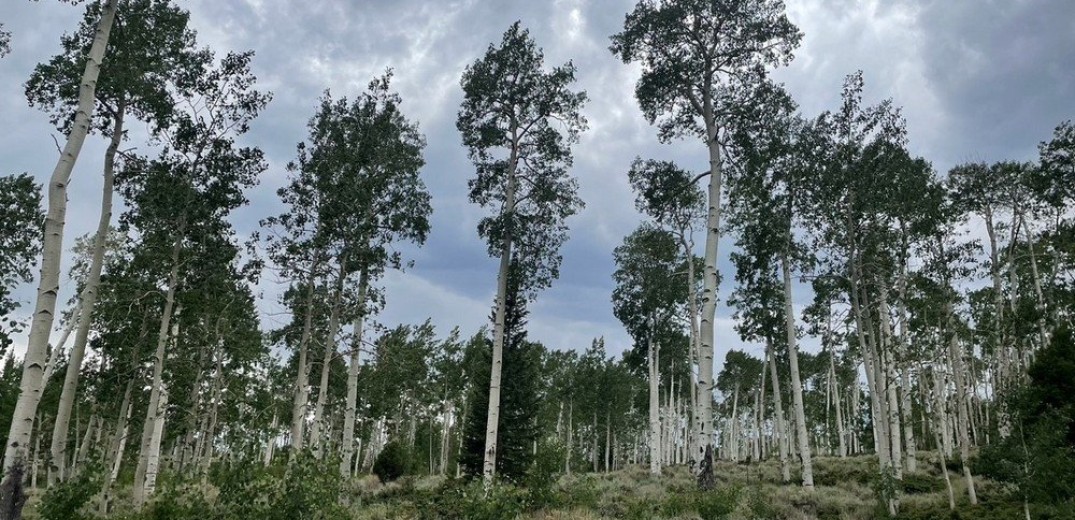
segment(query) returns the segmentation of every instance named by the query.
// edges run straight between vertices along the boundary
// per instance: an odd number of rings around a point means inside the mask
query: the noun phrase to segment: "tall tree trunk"
[[[759,461],[763,459],[765,455],[762,439],[763,435],[763,428],[762,428],[765,393],[765,383],[768,359],[767,356],[763,356],[762,365],[762,369],[758,386],[756,387],[754,409],[754,424],[753,428],[755,436],[754,442],[752,442],[753,448],[753,457],[754,461]]]
[[[199,471],[203,481],[207,476],[214,452],[214,441],[218,418],[219,406],[222,400],[223,370],[223,352],[218,352],[213,382],[210,407],[207,427],[203,431],[203,440],[201,448],[194,456],[201,461]]]
[[[266,468],[272,464],[276,442],[276,433],[278,426],[279,420],[277,412],[274,411],[271,422],[270,429],[270,434],[266,444],[263,460],[263,464]]]
[[[795,325],[795,317],[792,302],[792,284],[790,262],[786,251],[781,260],[784,294],[784,305],[786,329],[789,352],[789,360],[793,402],[797,433],[798,445],[802,468],[803,487],[810,491],[814,488],[812,469],[812,460],[807,430],[798,360],[797,333]]]
[[[661,428],[659,412],[659,345],[650,338],[648,346],[649,390],[649,438],[648,442],[650,455],[649,470],[651,475],[657,476],[661,475]]]
[[[949,330],[949,358],[954,379],[956,398],[957,415],[956,419],[958,432],[961,463],[967,486],[968,496],[971,504],[977,504],[977,500],[972,473],[969,466],[970,448],[968,407],[966,395],[967,389],[964,379],[962,360],[962,350],[954,330]],[[948,306],[951,317],[951,306],[949,302]]]
[[[908,359],[909,331],[908,315],[906,306],[907,296],[907,260],[906,247],[904,247],[905,252],[902,256],[898,285],[898,305],[897,310],[899,322],[898,354],[901,358],[899,362],[899,369],[901,381],[900,387],[901,393],[900,398],[906,461],[906,471],[913,473],[917,471],[916,444],[913,425],[912,392],[910,375],[911,365]]]
[[[784,424],[784,413],[776,364],[773,350],[772,341],[767,338],[766,343],[766,354],[768,358],[772,386],[773,390],[772,394],[775,408],[775,418],[776,422],[775,427],[780,436],[779,447],[779,454],[781,467],[782,481],[786,483],[790,481],[791,477],[790,472],[790,464],[788,458],[788,441],[787,430]]]
[[[310,434],[310,443],[315,457],[319,459],[324,455],[322,423],[325,406],[328,397],[328,386],[332,360],[336,352],[337,342],[336,337],[338,331],[344,281],[346,277],[346,259],[341,259],[331,306],[320,378],[318,400],[315,406],[313,421]]]
[[[161,403],[161,395],[164,390],[163,383],[163,369],[175,301],[180,263],[179,257],[186,224],[181,224],[174,243],[171,258],[171,266],[165,298],[165,303],[158,332],[149,402],[145,421],[143,427],[142,439],[138,463],[135,474],[133,496],[136,507],[141,508],[156,482],[148,483],[149,475],[149,459],[159,457],[159,439],[154,443],[154,433],[158,415],[164,411],[164,407]]]
[[[881,383],[878,379],[879,371],[876,366],[878,362],[874,356],[875,352],[870,341],[870,335],[866,331],[868,324],[868,319],[864,314],[863,290],[860,286],[860,270],[857,260],[853,260],[854,267],[850,280],[852,307],[852,311],[855,317],[856,331],[862,355],[870,398],[870,407],[873,429],[874,444],[878,457],[881,471],[886,473],[891,467],[890,446],[882,426],[886,422],[882,407]]]
[[[703,284],[699,350],[698,355],[698,395],[695,430],[697,434],[692,460],[701,462],[706,457],[707,449],[711,447],[713,422],[712,415],[713,362],[714,358],[718,275],[717,262],[720,230],[722,181],[722,162],[720,146],[718,139],[719,128],[715,122],[715,116],[709,92],[704,95],[704,116],[706,127],[707,146],[709,157],[710,175],[708,193],[708,205],[703,267]]]
[[[91,416],[81,443],[77,451],[77,456],[74,458],[70,473],[72,475],[77,474],[80,466],[85,463],[89,454],[89,449],[90,445],[94,444],[93,435],[99,436],[100,429],[103,428],[103,420],[94,413]]]
[[[887,417],[887,436],[886,441],[890,445],[893,470],[896,479],[902,479],[902,443],[897,391],[894,364],[892,357],[893,345],[890,317],[890,309],[888,305],[888,294],[887,283],[878,283],[879,289],[878,316],[880,334],[879,338],[878,359],[880,364],[884,386]]]
[[[565,452],[565,473],[570,476],[571,472],[571,462],[573,450],[573,400],[568,403],[567,434],[567,444]]]
[[[107,0],[104,4],[80,83],[78,103],[67,141],[50,178],[48,194],[48,206],[42,238],[42,257],[36,303],[32,319],[20,383],[19,395],[14,410],[5,448],[3,466],[3,480],[7,480],[8,469],[19,459],[25,459],[42,391],[42,383],[50,333],[54,320],[63,252],[63,237],[67,200],[67,188],[71,174],[91,125],[91,118],[94,110],[96,85],[117,9],[118,0]]]
[[[368,288],[368,274],[367,269],[363,268],[360,273],[358,291],[359,310],[353,325],[353,342],[348,370],[347,388],[342,443],[342,457],[340,465],[341,475],[345,477],[350,476],[351,461],[354,451],[354,434],[357,403],[357,394],[360,356],[365,315],[366,313],[365,306]],[[446,461],[446,454],[441,457]]]
[[[112,214],[112,207],[115,158],[123,136],[123,126],[126,108],[126,101],[121,97],[117,104],[116,112],[113,120],[112,137],[104,158],[102,196],[99,222],[94,240],[90,267],[83,290],[79,298],[78,327],[70,356],[54,424],[50,448],[51,462],[48,474],[48,481],[50,486],[66,478],[64,466],[68,436],[68,427],[72,408],[77,392],[78,382],[96,301]]]
[[[53,346],[50,345],[47,351],[47,357],[41,383],[41,391],[43,395],[47,388],[56,364],[56,360],[62,356],[67,342],[76,325],[78,324],[82,307],[80,301],[72,310],[72,314],[65,327],[59,341]]]
[[[307,359],[309,344],[312,335],[314,306],[314,299],[316,276],[319,262],[315,260],[308,278],[303,327],[299,345],[296,381],[292,410],[292,421],[290,433],[291,439],[291,448],[289,452],[289,460],[293,461],[304,446],[304,433],[308,401],[309,386],[308,381],[310,364]]]
[[[839,456],[844,459],[848,455],[847,441],[846,443],[847,436],[842,409],[839,384],[835,369],[835,353],[831,348],[829,352],[830,366],[830,376],[832,383],[832,388],[835,411],[838,436]]]
[[[1004,313],[1004,302],[1000,269],[999,250],[992,208],[987,206],[984,216],[989,243],[990,267],[990,275],[992,283],[994,302],[994,313],[991,334],[991,341],[997,361],[996,369],[998,373],[995,377],[994,392],[1004,393],[1011,371],[1009,362],[1008,347],[1004,338],[1002,324]],[[1004,399],[998,399],[996,403],[997,407],[998,429],[1001,438],[1007,438],[1012,430]]]
[[[700,366],[700,333],[698,319],[697,295],[695,281],[696,277],[693,247],[693,238],[689,237],[690,230],[683,230],[680,234],[680,245],[687,262],[688,291],[687,298],[690,329],[690,336],[688,372],[691,385],[690,392],[690,420],[689,435],[685,442],[689,448],[688,459],[692,472],[696,474],[701,468],[696,445],[700,438],[699,393],[698,376],[694,369],[695,364]]]
[[[492,357],[483,469],[483,483],[487,489],[492,483],[495,474],[500,407],[501,384],[506,318],[506,302],[513,248],[513,234],[509,223],[500,250],[500,261],[498,276]],[[516,202],[516,175],[519,150],[517,128],[512,127],[513,139],[508,167],[503,215],[507,216],[513,222]]]
[[[728,443],[727,454],[728,458],[734,462],[738,462],[739,458],[739,443],[738,422],[738,407],[739,385],[737,384],[733,393],[733,397],[732,410],[728,420]]]
[[[140,363],[140,345],[147,332],[148,320],[144,314],[131,365],[132,372],[127,382],[117,417],[117,423],[114,436],[106,460],[108,464],[101,495],[100,513],[103,517],[108,514],[111,498],[111,488],[118,477],[130,429],[130,421],[133,411],[132,397],[134,382],[138,379],[137,368]]]
[[[933,371],[934,381],[934,395],[936,404],[934,407],[934,419],[936,423],[934,430],[934,437],[938,447],[938,451],[940,458],[940,465],[945,481],[950,510],[955,510],[955,501],[953,488],[947,465],[947,451],[944,446],[945,442],[940,433],[946,429],[943,425],[946,421],[946,413],[943,406],[945,399],[942,390],[945,386],[941,379],[941,376],[935,367]]]
[[[1036,299],[1036,309],[1039,314],[1037,322],[1041,344],[1039,348],[1045,348],[1049,345],[1050,339],[1050,334],[1045,318],[1049,313],[1047,303],[1044,298],[1035,250],[1034,243],[1034,238],[1031,232],[1029,225],[1024,225],[1024,231],[1026,236],[1031,268],[1032,283]]]
[[[135,487],[143,487],[142,498],[143,501],[154,494],[160,463],[160,447],[163,436],[163,432],[166,416],[166,411],[168,396],[167,390],[162,390],[160,394],[160,398],[158,402],[159,406],[154,413],[152,420],[152,431],[149,444],[150,450],[147,457],[144,484]]]

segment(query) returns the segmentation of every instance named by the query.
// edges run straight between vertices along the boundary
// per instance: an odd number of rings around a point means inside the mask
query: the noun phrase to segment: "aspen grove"
[[[884,99],[885,80],[844,63],[822,103],[785,84],[809,38],[784,0],[633,0],[625,11],[599,13],[613,30],[579,48],[578,60],[526,16],[467,47],[434,81],[414,75],[433,48],[396,63],[376,57],[305,96],[297,78],[266,74],[261,49],[230,49],[193,3],[171,0],[84,0],[62,9],[83,11],[76,27],[47,29],[60,44],[17,83],[58,139],[42,150],[55,170],[0,176],[0,519],[694,518],[1069,518],[1075,507],[1075,132],[1070,104],[1023,144],[1031,155],[959,162],[941,171],[919,151],[903,92]],[[0,61],[17,59],[31,27],[0,24]],[[590,254],[605,269],[597,282],[572,270],[571,256]],[[287,135],[258,130],[263,121],[298,105]],[[390,25],[392,15],[372,5],[340,9]],[[100,192],[68,187],[98,170]],[[90,234],[74,236],[83,216],[95,223]],[[606,60],[598,80],[586,66]]]

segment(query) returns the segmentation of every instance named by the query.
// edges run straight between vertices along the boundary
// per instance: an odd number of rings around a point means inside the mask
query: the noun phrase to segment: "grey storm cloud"
[[[594,336],[604,336],[613,353],[629,347],[630,340],[611,313],[612,250],[640,221],[625,174],[634,156],[674,159],[687,169],[705,170],[706,153],[699,142],[658,143],[655,130],[642,118],[632,95],[638,67],[621,63],[608,52],[608,37],[619,29],[634,0],[460,0],[456,1],[386,0],[191,0],[181,3],[190,10],[200,43],[219,53],[252,49],[260,88],[274,92],[274,99],[243,140],[264,150],[271,167],[249,196],[251,204],[235,213],[232,220],[242,236],[254,232],[260,219],[282,210],[274,192],[286,181],[286,167],[324,90],[337,97],[359,94],[373,77],[392,67],[406,114],[419,122],[428,142],[424,178],[433,195],[433,232],[424,248],[403,247],[415,267],[385,277],[387,306],[377,320],[387,325],[422,322],[429,316],[442,333],[456,325],[469,334],[487,322],[495,287],[495,264],[474,229],[483,212],[467,201],[466,181],[473,173],[455,126],[461,72],[516,19],[530,29],[550,65],[571,61],[578,67],[578,84],[591,98],[584,112],[590,127],[575,150],[575,168],[586,210],[569,221],[572,237],[564,248],[561,278],[531,306],[530,336],[554,348],[584,348]],[[891,97],[907,117],[911,151],[932,161],[940,172],[965,159],[1030,159],[1055,125],[1075,114],[1075,4],[1067,0],[963,2],[888,0],[788,0],[788,14],[806,35],[793,64],[777,73],[809,117],[836,106],[844,75],[864,69],[868,102]],[[13,54],[0,60],[0,173],[29,171],[44,183],[56,159],[54,133],[44,115],[25,106],[22,85],[34,65],[59,51],[59,35],[75,28],[81,9],[60,3],[8,0],[0,19],[12,33]],[[66,244],[93,230],[98,203],[101,138],[90,138],[76,169],[71,189]],[[280,326],[287,319],[275,298],[284,288],[274,276],[263,276],[261,307],[265,328]],[[727,306],[718,308],[718,358],[729,348],[742,348]],[[722,300],[733,290],[733,271],[726,257],[734,241],[726,238],[721,244]],[[17,293],[25,302],[33,299],[30,284]],[[810,297],[804,285],[795,298],[804,305]]]

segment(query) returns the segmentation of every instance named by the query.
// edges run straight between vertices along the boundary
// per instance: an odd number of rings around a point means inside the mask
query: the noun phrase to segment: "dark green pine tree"
[[[505,343],[501,394],[500,423],[497,437],[498,455],[496,461],[496,474],[499,478],[516,481],[524,476],[533,461],[534,444],[539,436],[537,416],[539,410],[542,345],[527,340],[526,323],[528,313],[525,297],[520,293],[516,266],[513,261],[506,300]],[[490,370],[492,357],[492,338],[488,337],[479,354],[471,359],[468,371],[471,375],[463,442],[460,459],[464,474],[470,477],[482,476],[486,435],[485,429],[488,411]]]

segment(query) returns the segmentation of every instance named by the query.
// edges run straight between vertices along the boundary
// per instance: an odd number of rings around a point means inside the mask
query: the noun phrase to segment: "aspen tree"
[[[611,52],[626,63],[641,62],[644,71],[636,87],[636,96],[644,115],[652,124],[658,121],[662,142],[679,137],[701,138],[707,149],[709,177],[699,353],[698,408],[695,414],[697,439],[693,446],[692,461],[700,462],[712,445],[712,400],[715,315],[718,283],[717,260],[721,226],[721,204],[724,163],[722,152],[728,132],[732,130],[728,115],[736,104],[736,92],[760,79],[756,72],[767,67],[787,64],[803,35],[786,17],[784,3],[779,0],[728,1],[692,0],[661,1],[641,0],[625,18],[623,31],[612,36]]]
[[[571,91],[569,87],[574,81],[575,67],[570,63],[545,71],[543,54],[520,23],[516,22],[505,33],[499,46],[490,45],[485,55],[468,66],[461,81],[465,97],[456,122],[478,175],[469,182],[471,202],[493,209],[494,215],[482,219],[477,231],[488,242],[490,255],[500,259],[495,313],[483,480],[488,487],[495,475],[508,279],[511,266],[518,263],[521,293],[527,299],[557,278],[560,261],[558,249],[567,238],[565,220],[584,206],[577,195],[577,182],[567,174],[573,160],[569,149],[587,125],[579,111],[587,99],[585,93]]]
[[[119,0],[104,0],[92,45],[88,54],[79,87],[78,103],[66,142],[50,178],[48,192],[48,209],[46,215],[42,243],[42,257],[37,295],[19,389],[19,397],[14,410],[5,448],[2,469],[7,480],[8,469],[19,459],[25,459],[41,394],[42,381],[50,331],[53,324],[58,293],[61,259],[63,252],[63,233],[67,204],[67,188],[71,174],[90,129],[92,115],[95,108],[95,92],[111,31],[117,13]]]

